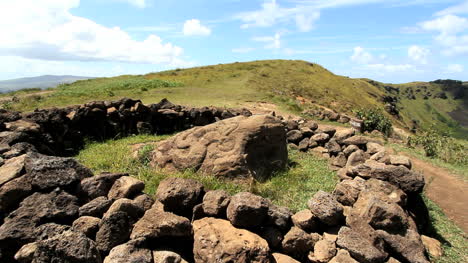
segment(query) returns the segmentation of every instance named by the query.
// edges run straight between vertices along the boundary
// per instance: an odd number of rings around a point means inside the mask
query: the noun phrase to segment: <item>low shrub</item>
[[[355,112],[357,118],[363,120],[363,124],[362,131],[365,132],[365,131],[372,132],[373,130],[377,130],[381,132],[387,136],[390,136],[392,131],[392,124],[389,118],[384,114],[382,110],[375,108],[360,109]]]

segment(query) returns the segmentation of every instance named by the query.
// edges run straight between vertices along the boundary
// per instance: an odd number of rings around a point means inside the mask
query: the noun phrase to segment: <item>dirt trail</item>
[[[456,175],[452,174],[447,170],[433,165],[425,161],[418,159],[413,156],[406,154],[412,161],[414,169],[423,172],[426,182],[425,192],[427,197],[433,201],[442,209],[446,216],[454,222],[466,233],[468,233],[468,183],[457,177]],[[404,155],[404,153],[399,153]]]
[[[446,169],[435,166],[414,156],[401,152],[400,154],[410,157],[412,161],[414,169],[420,171],[424,174],[426,182],[426,196],[437,204],[442,209],[446,216],[454,222],[466,233],[468,233],[468,183],[459,178]],[[298,117],[282,111],[275,105],[270,103],[255,103],[247,106],[251,111],[258,114],[267,113],[274,111],[279,115],[287,118],[292,117]],[[332,126],[338,129],[342,129],[344,127],[331,125],[322,125],[325,126]]]

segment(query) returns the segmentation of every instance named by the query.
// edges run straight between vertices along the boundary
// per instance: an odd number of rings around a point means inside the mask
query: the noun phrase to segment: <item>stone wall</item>
[[[58,157],[73,154],[82,146],[84,137],[90,137],[98,140],[139,133],[169,133],[239,115],[251,115],[248,111],[240,111],[211,108],[192,109],[174,105],[166,101],[146,107],[138,101],[125,99],[118,102],[97,102],[61,109],[40,110],[27,114],[0,111],[0,155],[0,262],[191,262],[428,262],[419,231],[424,222],[421,218],[422,213],[414,208],[424,183],[423,177],[412,171],[409,160],[386,155],[384,149],[351,131],[341,132],[318,129],[314,123],[302,121],[284,121],[289,142],[306,145],[305,149],[322,147],[327,155],[334,158],[345,155],[346,161],[339,173],[342,180],[332,193],[318,192],[308,201],[308,209],[294,213],[287,208],[274,205],[270,200],[245,192],[231,196],[223,191],[206,189],[201,183],[190,179],[168,178],[160,183],[154,197],[144,194],[144,183],[126,174],[95,174],[72,158]]]

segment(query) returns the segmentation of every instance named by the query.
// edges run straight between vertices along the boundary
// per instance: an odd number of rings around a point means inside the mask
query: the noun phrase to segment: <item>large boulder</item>
[[[209,191],[204,195],[202,204],[204,213],[209,216],[216,217],[225,217],[226,215],[226,209],[230,202],[230,196],[226,191],[220,190],[212,190],[214,191]]]
[[[425,248],[422,241],[420,236],[416,230],[408,229],[402,233],[394,234],[386,232],[382,230],[377,230],[378,235],[382,238],[394,254],[398,256],[397,258],[401,258],[408,262],[421,263],[429,263],[429,262],[425,254]]]
[[[336,201],[332,195],[326,192],[322,191],[318,191],[308,202],[308,206],[311,211],[319,220],[327,225],[332,226],[337,225],[344,219],[343,214],[343,208],[341,204]]]
[[[241,262],[264,263],[271,263],[270,249],[266,241],[259,236],[246,230],[236,228],[231,225],[229,221],[212,218],[205,218],[194,221],[193,225],[194,233],[194,258],[196,263]]]
[[[234,226],[246,228],[250,228],[260,226],[266,219],[268,214],[269,208],[269,204],[266,199],[248,192],[242,192],[233,196],[227,208],[227,217]]]
[[[245,177],[250,176],[263,180],[268,177],[275,171],[284,168],[287,162],[287,149],[285,129],[281,122],[275,117],[268,115],[259,115],[250,117],[239,116],[214,123],[210,125],[190,129],[160,143],[152,156],[152,164],[165,168],[181,170],[191,169],[219,176],[234,177],[241,176]]]
[[[164,205],[164,210],[170,212],[180,215],[186,216],[190,216],[191,213],[194,206],[202,202],[202,200],[204,193],[204,188],[202,184],[192,179],[188,179],[169,177],[160,182],[157,189],[156,194],[156,199]]]
[[[131,241],[127,243],[119,245],[113,248],[112,249],[109,254],[104,260],[104,263],[130,263],[128,262],[135,263],[154,263],[151,250],[144,248],[139,247],[139,240]]]

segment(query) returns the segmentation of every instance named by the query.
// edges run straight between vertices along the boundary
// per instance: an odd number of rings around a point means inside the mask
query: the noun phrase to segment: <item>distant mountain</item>
[[[42,75],[44,76],[22,78],[0,81],[0,92],[14,91],[16,90],[30,88],[44,88],[55,87],[60,84],[66,83],[70,83],[74,82],[78,80],[92,79],[94,77],[89,77],[66,75],[61,76],[55,75]]]

